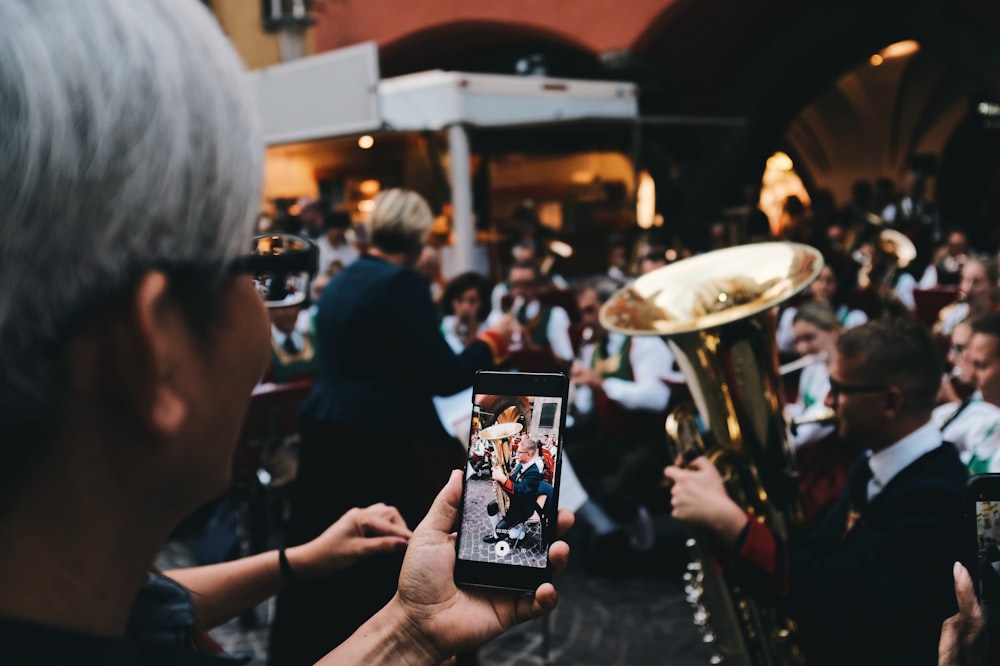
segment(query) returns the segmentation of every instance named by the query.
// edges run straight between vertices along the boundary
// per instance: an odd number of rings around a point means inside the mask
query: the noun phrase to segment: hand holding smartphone
[[[1000,474],[977,474],[970,478],[967,487],[966,509],[967,531],[969,537],[966,566],[972,576],[977,596],[984,610],[990,613],[1000,612]]]
[[[473,413],[470,431],[469,460],[464,477],[461,509],[456,544],[456,553],[455,584],[533,591],[542,583],[552,581],[548,550],[555,537],[561,457],[569,381],[564,373],[481,372],[476,375],[473,387]]]

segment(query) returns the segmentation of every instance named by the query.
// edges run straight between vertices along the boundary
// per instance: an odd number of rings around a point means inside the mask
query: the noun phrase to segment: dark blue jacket
[[[323,291],[316,316],[317,382],[302,411],[302,417],[315,420],[359,424],[372,423],[384,428],[391,423],[403,433],[412,428],[425,435],[444,433],[431,399],[436,395],[451,395],[471,385],[476,370],[493,367],[493,349],[483,341],[474,341],[460,356],[454,353],[441,335],[437,310],[431,298],[428,281],[416,271],[365,255],[349,265],[331,281]]]

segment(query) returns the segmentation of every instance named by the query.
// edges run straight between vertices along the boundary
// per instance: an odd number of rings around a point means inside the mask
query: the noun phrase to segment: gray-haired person
[[[258,285],[231,269],[275,264],[268,256],[241,258],[248,250],[260,195],[262,147],[246,79],[237,57],[203,4],[190,0],[7,0],[0,4],[0,338],[0,422],[4,427],[0,514],[0,643],[5,664],[227,663],[229,659],[212,651],[205,630],[254,605],[292,581],[326,575],[366,554],[407,548],[398,594],[361,631],[326,658],[337,663],[434,663],[555,606],[555,590],[547,584],[530,597],[466,594],[450,582],[454,552],[448,536],[458,509],[460,478],[453,476],[412,538],[396,509],[381,504],[352,510],[311,543],[220,565],[151,575],[152,563],[175,525],[191,511],[224,491],[230,479],[233,451],[250,393],[267,362],[268,324]],[[553,558],[565,563],[566,545],[553,546]]]

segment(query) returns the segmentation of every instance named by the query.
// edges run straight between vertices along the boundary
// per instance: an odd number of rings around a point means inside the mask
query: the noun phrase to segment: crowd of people
[[[875,214],[840,218],[825,228],[810,227],[808,210],[789,201],[785,239],[820,247],[827,264],[809,290],[784,306],[776,345],[786,359],[808,358],[787,411],[791,420],[827,409],[836,423],[801,429],[792,439],[803,497],[809,499],[808,528],[790,536],[773,531],[733,501],[710,460],[671,461],[662,420],[691,390],[665,340],[606,331],[597,315],[606,299],[640,275],[683,257],[685,252],[650,236],[633,248],[610,238],[607,269],[570,281],[555,274],[541,244],[519,239],[501,281],[463,273],[435,291],[422,272],[434,213],[418,192],[386,188],[359,234],[346,214],[315,201],[302,209],[296,231],[314,240],[317,264],[312,303],[280,293],[280,307],[264,307],[285,267],[251,238],[260,200],[262,150],[247,83],[237,57],[205,8],[192,0],[12,1],[0,5],[2,261],[0,410],[11,442],[2,474],[0,635],[15,663],[228,663],[207,630],[277,594],[268,658],[281,666],[314,663],[474,663],[476,648],[514,625],[553,610],[558,596],[549,582],[527,595],[455,587],[453,535],[467,453],[436,399],[466,390],[479,368],[564,372],[572,379],[563,464],[584,488],[575,515],[599,537],[617,534],[632,551],[652,548],[651,510],[710,535],[719,563],[756,593],[792,610],[809,663],[932,663],[959,664],[988,636],[963,560],[962,489],[971,472],[1000,471],[1000,342],[996,258],[981,254],[927,202],[925,173],[908,173],[904,192]],[[297,379],[313,382],[302,410],[297,470],[282,548],[204,567],[158,572],[150,564],[179,521],[226,490],[249,396],[259,383]],[[545,459],[529,439],[512,474],[493,472],[500,484],[540,483]],[[917,317],[917,290],[953,288],[954,301],[931,323]],[[549,552],[555,570],[566,566],[568,546],[556,541]],[[560,534],[571,527],[574,512],[559,511]],[[887,229],[903,235],[917,252],[910,256]]]
[[[822,252],[826,263],[808,289],[781,306],[775,345],[789,368],[786,414],[805,531],[790,541],[765,531],[727,496],[713,465],[701,458],[683,467],[673,466],[662,423],[671,409],[691,395],[671,349],[661,337],[629,336],[603,329],[598,313],[608,298],[638,277],[686,256],[650,236],[632,248],[610,239],[607,272],[554,280],[540,259],[539,245],[521,241],[513,247],[504,280],[493,282],[480,273],[461,274],[446,284],[435,304],[437,333],[457,355],[500,321],[509,325],[504,358],[494,357],[495,368],[567,372],[572,386],[565,454],[587,495],[572,508],[593,539],[583,555],[598,553],[619,565],[632,553],[648,551],[657,537],[649,513],[666,512],[669,520],[691,527],[719,529],[719,556],[735,572],[795,611],[809,663],[836,663],[845,658],[870,663],[904,653],[897,643],[916,626],[927,640],[906,642],[914,663],[933,662],[940,625],[956,608],[952,564],[965,558],[961,524],[963,483],[971,473],[1000,471],[1000,396],[994,396],[992,365],[1000,362],[996,259],[976,251],[960,228],[943,231],[939,219],[917,228],[888,214],[864,217],[845,234],[835,228],[809,237]],[[862,656],[832,638],[831,625],[861,635],[875,627],[887,650]],[[902,567],[889,554],[929,532],[942,536]],[[916,297],[928,289],[951,298],[930,321],[916,307]],[[939,240],[936,245],[920,235],[912,245],[932,258],[916,262],[899,237],[915,230]],[[856,490],[864,458],[871,461],[877,485],[868,493]],[[860,611],[889,608],[898,621],[880,624]],[[818,594],[828,600],[820,613],[809,605]],[[878,412],[872,398],[883,393],[887,404]],[[898,627],[898,640],[884,640]],[[663,468],[671,484],[664,491]]]

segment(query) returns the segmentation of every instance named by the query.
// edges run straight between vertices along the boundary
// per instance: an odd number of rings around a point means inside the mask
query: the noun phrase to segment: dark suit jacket
[[[877,664],[936,665],[941,622],[956,610],[951,566],[964,555],[962,500],[968,473],[953,445],[947,443],[916,460],[891,480],[863,511],[849,533],[843,534],[850,506],[851,479],[840,501],[805,538],[781,542],[767,529],[752,520],[740,554],[732,564],[732,571],[766,591],[778,593],[798,622],[800,642],[806,652],[808,664]],[[774,568],[758,566],[770,547]]]
[[[505,488],[506,492],[510,495],[510,505],[503,521],[510,526],[521,523],[530,518],[537,508],[537,500],[539,492],[539,486],[542,481],[542,474],[537,465],[533,464],[522,470],[522,466],[519,462],[512,471]]]
[[[459,356],[451,350],[439,330],[438,313],[430,295],[428,282],[419,272],[364,255],[344,269],[323,290],[316,319],[317,382],[303,409],[303,418],[384,427],[391,424],[405,441],[406,431],[445,436],[431,398],[436,395],[451,395],[471,385],[476,370],[493,367],[493,355],[489,344],[476,340]]]

